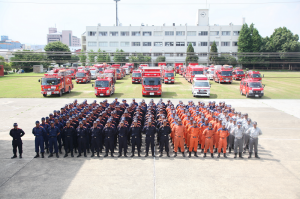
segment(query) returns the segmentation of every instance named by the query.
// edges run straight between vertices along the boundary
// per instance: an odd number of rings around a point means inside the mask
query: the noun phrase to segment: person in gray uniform
[[[235,127],[237,127],[236,123],[236,119],[234,118],[232,118],[232,124],[230,125],[228,125],[228,129],[230,134],[228,137],[228,143],[229,153],[231,153],[231,149],[235,148],[234,147],[234,142],[235,138],[233,134],[232,133]]]
[[[252,153],[253,149],[253,145],[254,146],[255,158],[259,158],[258,153],[258,148],[257,150],[258,142],[258,136],[262,135],[262,133],[261,129],[257,127],[257,123],[255,120],[253,123],[253,127],[249,128],[246,132],[250,137],[249,146],[249,157],[247,158],[251,158]]]
[[[246,153],[246,149],[250,150],[249,149],[249,145],[250,137],[248,134],[245,134],[244,137],[244,149],[243,153]],[[249,117],[247,123],[243,123],[243,127],[245,131],[245,132],[252,127],[253,127],[252,123],[250,118]]]
[[[235,155],[234,158],[238,157],[237,156],[237,148],[239,148],[239,158],[243,158],[242,156],[243,148],[243,144],[244,136],[245,132],[243,127],[242,126],[242,122],[240,121],[238,122],[237,123],[237,127],[234,128],[232,132],[232,136],[233,135],[235,136],[234,143],[234,151]]]

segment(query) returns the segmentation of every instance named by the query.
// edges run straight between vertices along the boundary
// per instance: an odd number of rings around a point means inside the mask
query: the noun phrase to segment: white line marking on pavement
[[[258,139],[269,140],[292,140],[296,141],[300,140],[300,139],[289,139],[275,138],[260,138]]]

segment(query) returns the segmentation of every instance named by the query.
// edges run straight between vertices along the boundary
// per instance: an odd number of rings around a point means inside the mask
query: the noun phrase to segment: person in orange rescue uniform
[[[213,137],[215,132],[213,128],[212,129],[212,124],[210,123],[208,125],[209,127],[208,128],[204,130],[203,134],[205,137],[205,143],[204,156],[203,156],[205,159],[207,151],[208,147],[210,149],[211,157],[214,158],[213,153]]]
[[[222,126],[222,119],[219,119],[219,122],[215,124],[214,130],[215,132],[213,141],[215,149],[214,153],[215,152],[216,154],[217,150],[219,141],[219,135],[217,134],[218,128],[219,130]]]
[[[174,157],[178,156],[177,155],[178,146],[179,147],[180,147],[183,157],[185,157],[184,150],[184,140],[185,128],[182,124],[181,119],[178,119],[178,125],[174,125],[173,129],[172,127],[172,132],[174,132],[174,151],[175,153]]]
[[[223,149],[224,158],[227,158],[226,153],[227,142],[227,138],[230,134],[228,130],[225,126],[226,126],[226,122],[222,122],[222,128],[219,128],[217,132],[217,133],[219,136],[219,141],[218,152],[218,156],[216,157],[220,158],[221,149]]]
[[[194,156],[197,157],[198,157],[197,155],[198,141],[198,137],[200,134],[200,129],[197,125],[197,121],[193,121],[193,126],[190,127],[188,131],[190,136],[189,141],[189,157],[191,157],[191,153],[193,149],[194,151]]]

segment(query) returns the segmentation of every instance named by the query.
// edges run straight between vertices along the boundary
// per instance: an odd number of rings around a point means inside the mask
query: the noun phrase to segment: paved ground
[[[0,99],[0,119],[1,123],[0,130],[0,198],[199,198],[203,197],[220,198],[300,198],[300,157],[297,153],[300,149],[300,105],[300,100],[225,100],[243,113],[247,112],[252,119],[256,120],[263,133],[259,140],[259,154],[262,159],[233,159],[233,154],[230,154],[228,159],[220,158],[221,159],[202,158],[202,153],[200,158],[184,158],[180,155],[176,158],[146,158],[142,157],[128,158],[65,158],[39,159],[33,159],[34,154],[34,137],[30,133],[35,121],[48,114],[54,109],[58,109],[66,103],[69,103],[71,99]],[[11,160],[12,152],[11,141],[8,132],[14,122],[18,122],[21,128],[25,130],[26,134],[23,140],[24,152],[24,158]]]

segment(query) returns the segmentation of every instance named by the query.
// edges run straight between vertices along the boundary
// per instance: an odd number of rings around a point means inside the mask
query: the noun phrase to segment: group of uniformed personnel
[[[161,98],[156,105],[152,98],[147,106],[144,99],[138,103],[134,100],[129,104],[123,99],[121,104],[116,97],[113,103],[108,103],[106,99],[99,104],[95,101],[89,105],[85,99],[80,105],[75,99],[73,103],[67,104],[59,110],[56,110],[48,116],[36,122],[36,126],[33,128],[32,132],[35,137],[35,146],[36,158],[40,157],[44,158],[44,152],[49,153],[49,159],[55,152],[57,159],[62,152],[62,147],[64,146],[65,153],[64,157],[68,157],[69,153],[74,158],[74,153],[78,153],[77,157],[82,156],[87,157],[87,153],[92,153],[91,157],[95,156],[99,157],[105,147],[105,158],[110,154],[114,158],[114,151],[118,146],[119,153],[118,157],[121,157],[123,152],[127,158],[127,149],[131,144],[131,157],[135,156],[135,151],[137,148],[137,155],[140,156],[143,137],[145,137],[145,157],[149,156],[149,147],[154,158],[155,145],[159,145],[160,158],[163,156],[163,150],[165,150],[169,158],[169,145],[172,145],[174,150],[174,158],[179,150],[185,158],[185,148],[188,152],[190,158],[193,151],[195,156],[198,157],[197,152],[198,147],[204,155],[204,159],[209,151],[213,159],[214,153],[218,153],[218,159],[222,151],[226,159],[226,149],[234,150],[234,158],[236,158],[238,152],[241,159],[243,152],[249,151],[249,158],[251,158],[254,146],[255,157],[259,158],[257,152],[258,140],[258,136],[262,134],[261,130],[257,126],[257,122],[253,122],[248,118],[248,114],[242,114],[224,102],[217,104],[213,101],[206,104],[200,101],[196,104],[190,100],[186,106],[181,100],[175,107],[169,99],[165,104]],[[13,129],[9,132],[13,139],[13,158],[17,158],[17,147],[19,151],[20,157],[22,159],[22,142],[21,138],[26,133],[15,123]]]

